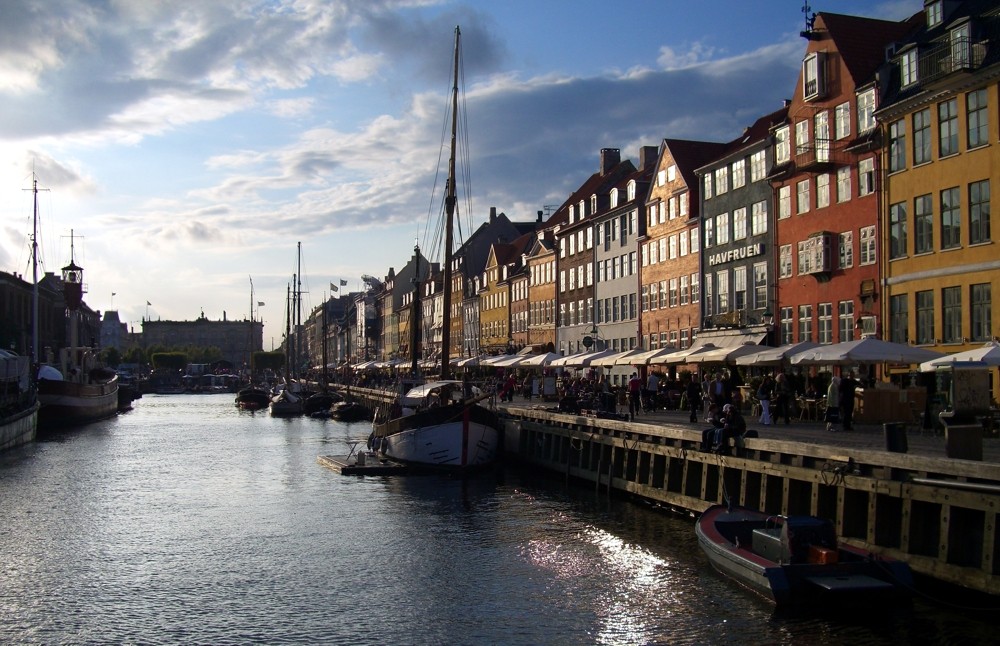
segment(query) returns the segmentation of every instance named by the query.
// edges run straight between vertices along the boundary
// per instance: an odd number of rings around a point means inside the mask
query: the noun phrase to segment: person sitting
[[[704,430],[702,434],[701,450],[707,452],[711,451],[716,435],[724,426],[724,422],[720,416],[720,408],[715,404],[710,404],[706,421],[710,423],[711,427]]]
[[[728,454],[729,451],[728,446],[730,439],[739,439],[743,437],[747,430],[746,424],[745,420],[739,410],[735,405],[729,404],[723,408],[723,428],[716,437],[716,441],[712,448],[715,453]]]

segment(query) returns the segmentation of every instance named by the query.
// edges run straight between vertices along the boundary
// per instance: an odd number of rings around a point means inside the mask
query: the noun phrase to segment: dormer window
[[[965,23],[950,29],[951,58],[951,69],[955,70],[968,68],[970,65],[970,24],[966,21]]]
[[[917,82],[918,78],[917,73],[917,49],[913,48],[901,54],[899,60],[901,87],[906,87],[912,85]]]
[[[619,192],[617,188],[613,188],[610,193],[610,208],[615,208],[618,206]]]
[[[579,203],[578,207],[578,211],[579,217],[581,220],[585,217],[586,213],[585,208],[585,203],[582,199]]]
[[[636,183],[633,179],[627,183],[627,200],[631,201],[635,200],[636,196]]]
[[[790,162],[790,129],[787,125],[779,128],[775,131],[774,140],[774,144],[775,164],[780,165]]]
[[[826,90],[825,81],[825,54],[822,52],[815,52],[805,57],[803,61],[803,97],[805,101],[810,101],[822,98],[825,94]]]
[[[875,126],[875,119],[874,115],[875,105],[875,90],[872,88],[859,93],[857,97],[858,131],[862,133],[872,130]]]
[[[570,224],[574,223],[575,221],[575,209],[573,205],[569,205],[568,219]]]
[[[926,23],[928,28],[932,28],[940,24],[943,20],[942,0],[933,0],[933,1],[925,3],[925,9]]]
[[[591,214],[593,214],[597,212],[597,195],[595,194],[591,196],[590,201]]]

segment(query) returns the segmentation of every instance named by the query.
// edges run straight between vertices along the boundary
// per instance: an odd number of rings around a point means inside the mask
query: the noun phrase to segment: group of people
[[[786,375],[782,372],[773,377],[769,375],[765,375],[755,395],[760,403],[761,411],[759,422],[763,425],[767,426],[783,417],[786,425],[790,424],[791,410],[795,395],[794,388]]]
[[[827,390],[826,399],[827,408],[825,418],[827,431],[835,432],[838,428],[834,425],[839,421],[842,430],[847,431],[853,430],[853,414],[855,403],[855,391],[861,384],[855,377],[853,372],[847,372],[842,376],[833,376]]]

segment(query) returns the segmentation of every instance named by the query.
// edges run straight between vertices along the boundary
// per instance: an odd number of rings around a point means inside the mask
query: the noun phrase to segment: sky
[[[410,259],[415,242],[427,250],[446,151],[442,147],[456,25],[462,32],[464,111],[469,142],[466,231],[487,219],[491,206],[516,221],[531,221],[538,210],[551,211],[599,167],[599,149],[611,147],[636,162],[640,148],[668,137],[726,142],[792,94],[804,49],[802,3],[795,0],[620,0],[614,3],[590,0],[0,0],[0,270],[31,277],[32,177],[38,181],[40,259],[46,271],[58,272],[72,257],[85,271],[86,304],[99,311],[114,310],[137,333],[143,320],[246,319],[264,320],[264,348],[278,347],[284,330],[287,288],[301,263],[303,318],[330,294],[330,283],[361,290],[363,274],[381,278]],[[811,10],[899,20],[921,10],[922,0],[810,0]]]

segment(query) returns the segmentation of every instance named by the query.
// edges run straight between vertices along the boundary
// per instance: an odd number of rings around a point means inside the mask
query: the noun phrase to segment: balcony
[[[980,67],[986,57],[988,44],[988,40],[974,41],[968,38],[957,38],[941,43],[921,53],[918,65],[918,81],[924,85],[947,78],[957,73],[969,73]]]
[[[802,145],[796,145],[794,158],[796,171],[823,172],[836,167],[850,164],[850,160],[843,150],[842,142],[829,139],[815,139]]]

